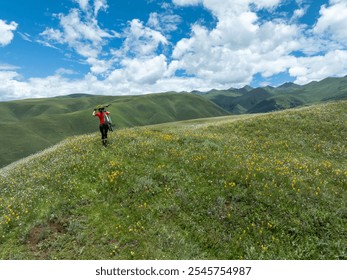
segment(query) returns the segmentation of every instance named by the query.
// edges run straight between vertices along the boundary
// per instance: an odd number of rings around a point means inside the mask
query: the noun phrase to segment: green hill
[[[306,85],[302,86],[291,83],[286,83],[276,88],[272,87],[266,87],[254,89],[250,88],[223,90],[214,90],[203,95],[221,107],[234,114],[255,113],[259,113],[268,112],[292,108],[305,105],[310,105],[332,100],[340,100],[347,99],[347,77],[341,78],[327,78],[318,82],[312,82]]]
[[[110,135],[110,146],[102,148],[97,133],[70,138],[43,152],[0,170],[0,259],[347,259],[347,161],[347,100],[333,103],[260,115],[232,116],[133,128],[120,129]]]
[[[213,117],[229,114],[206,98],[191,94],[164,93],[141,96],[120,97],[112,96],[91,96],[83,94],[76,94],[64,97],[41,99],[34,99],[6,102],[0,102],[0,129],[1,133],[0,142],[0,167],[55,144],[69,136],[90,133],[98,130],[98,121],[90,115],[93,109],[97,104],[113,103],[109,110],[117,128],[127,127],[206,117]]]

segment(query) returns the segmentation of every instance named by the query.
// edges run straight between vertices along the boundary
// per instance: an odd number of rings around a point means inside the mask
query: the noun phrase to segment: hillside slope
[[[110,146],[106,148],[100,146],[98,133],[70,138],[52,148],[15,165],[0,170],[0,259],[347,259],[347,253],[347,161],[347,101],[296,110],[291,110],[259,116],[229,117],[119,130],[110,136]]]
[[[90,133],[98,130],[98,123],[96,119],[91,117],[92,110],[98,104],[112,103],[110,110],[113,122],[119,127],[127,127],[206,117],[213,117],[229,114],[210,101],[192,94],[178,94],[168,93],[166,94],[155,94],[143,96],[120,97],[110,96],[101,96],[73,95],[65,97],[42,99],[36,99],[6,102],[0,102],[0,129],[1,133],[0,142],[0,167],[55,144],[69,136]]]

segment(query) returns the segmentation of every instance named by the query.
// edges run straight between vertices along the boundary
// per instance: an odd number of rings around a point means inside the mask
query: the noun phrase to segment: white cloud
[[[346,27],[347,17],[347,1],[336,0],[334,1],[330,1],[331,6],[323,5],[320,10],[320,17],[317,22],[313,30],[317,34],[324,34],[330,37],[334,40],[339,41],[343,41],[346,45],[347,41],[347,31]]]
[[[299,20],[301,18],[306,14],[307,10],[310,7],[306,5],[305,7],[301,7],[298,9],[294,10],[293,15],[291,19],[292,22],[295,21]]]
[[[77,3],[78,3],[80,7],[83,11],[87,11],[89,4],[89,0],[72,0]]]
[[[289,70],[290,75],[297,78],[295,82],[299,84],[305,84],[311,81],[318,81],[327,77],[332,76],[344,75],[347,71],[347,50],[335,50],[322,55],[311,57],[306,57],[296,58],[296,62],[293,65]]]
[[[100,10],[102,10],[106,11],[108,7],[107,0],[94,0],[94,17],[96,17]]]
[[[112,38],[112,35],[105,31],[100,28],[96,19],[94,18],[89,18],[85,21],[81,20],[81,16],[79,11],[73,8],[67,16],[61,15],[60,18],[60,23],[63,29],[64,33],[64,42],[69,44],[73,47],[76,42],[82,42],[91,44],[93,47],[97,48],[100,44],[104,44],[103,42],[104,38]]]
[[[124,37],[126,38],[124,42],[122,47],[121,52],[123,56],[131,55],[136,57],[151,56],[155,55],[158,47],[161,45],[167,45],[168,41],[164,35],[160,32],[152,29],[146,26],[138,19],[135,19],[130,22],[129,27],[125,32]]]
[[[1,46],[3,47],[9,44],[10,44],[14,37],[14,36],[13,32],[17,29],[18,25],[17,23],[13,21],[8,24],[7,25],[6,21],[0,19],[0,48]]]
[[[153,85],[159,80],[164,77],[167,70],[167,65],[166,58],[164,55],[160,55],[152,58],[145,58],[123,59],[122,64],[123,68],[114,70],[110,75],[107,80],[113,83],[125,82],[139,84],[136,86],[142,86],[145,84]]]
[[[67,14],[54,15],[59,19],[59,28],[46,28],[41,34],[42,40],[35,41],[50,47],[61,48],[65,45],[82,57],[85,63],[90,66],[90,72],[82,80],[75,80],[69,79],[64,76],[76,74],[73,70],[61,68],[57,70],[54,75],[44,78],[31,78],[27,80],[22,79],[19,74],[14,71],[1,71],[0,99],[11,99],[33,97],[45,97],[68,94],[75,92],[80,92],[104,94],[131,94],[160,91],[161,89],[156,87],[156,82],[166,77],[169,72],[165,54],[157,54],[158,48],[164,47],[169,43],[163,32],[169,33],[175,30],[181,17],[169,13],[161,14],[151,14],[146,25],[138,19],[131,20],[121,34],[101,28],[96,17],[96,12],[107,8],[107,1],[88,1],[76,0],[80,8],[71,9]],[[102,49],[113,38],[123,38],[123,45],[118,49]],[[11,70],[7,68],[3,70]]]
[[[19,74],[13,71],[0,71],[0,100],[8,100],[30,98],[51,97],[61,95],[65,95],[77,92],[95,93],[100,89],[99,82],[86,77],[86,78],[78,81],[74,81],[64,78],[59,74],[42,78],[31,78],[27,80],[23,80]]]
[[[178,26],[179,22],[180,24],[182,20],[178,15],[170,14],[159,14],[156,12],[154,12],[150,14],[149,19],[147,23],[147,25],[155,30],[166,33],[167,32],[171,32],[177,30]]]
[[[73,75],[78,74],[77,72],[71,69],[61,68],[60,68],[55,71],[56,75],[62,76],[65,75]]]
[[[241,12],[248,10],[248,7],[252,4],[259,9],[272,9],[280,4],[284,0],[171,0],[175,5],[182,6],[186,6],[202,4],[204,6],[208,9],[212,11],[215,15],[219,17],[219,16],[226,15],[230,13]]]
[[[300,18],[304,16],[306,12],[307,11],[303,8],[299,8],[301,9],[296,9],[294,12],[294,17],[296,18]]]
[[[13,71],[0,71],[0,100],[4,100],[17,99],[27,98],[31,97],[31,93],[29,88],[28,88],[26,83],[20,81],[20,76],[17,72]]]
[[[344,75],[347,71],[346,52],[341,45],[342,41],[347,43],[347,32],[345,26],[347,19],[347,0],[330,0],[330,6],[321,6],[320,17],[312,30],[305,26],[293,23],[307,12],[308,6],[304,6],[304,2],[297,2],[300,8],[294,11],[293,17],[289,19],[275,18],[264,21],[264,19],[259,20],[256,10],[251,8],[255,6],[259,9],[273,9],[281,4],[281,0],[266,0],[262,1],[244,0],[226,1],[222,0],[180,1],[175,0],[176,5],[191,5],[200,3],[214,14],[217,19],[217,26],[211,30],[197,24],[192,27],[191,37],[180,40],[176,45],[173,52],[174,63],[168,67],[173,71],[182,70],[189,75],[193,75],[197,78],[214,83],[219,83],[225,87],[232,85],[249,83],[254,75],[258,73],[267,78],[277,74],[289,71],[290,75],[296,78],[296,82],[303,84],[312,80],[317,80],[329,76]],[[299,58],[295,57],[292,52],[300,52],[310,56]],[[333,41],[325,39],[327,34]]]
[[[158,47],[167,45],[168,41],[161,31],[169,32],[175,29],[175,24],[180,20],[178,16],[167,14],[159,18],[157,14],[152,13],[146,27],[143,22],[137,19],[130,20],[128,28],[124,30],[123,34],[103,29],[99,26],[96,16],[99,10],[106,10],[108,6],[105,0],[94,0],[94,13],[91,12],[92,7],[88,1],[76,0],[80,6],[81,10],[77,9],[71,9],[67,15],[59,14],[60,25],[60,29],[47,28],[41,34],[48,46],[55,44],[67,45],[78,54],[83,57],[86,63],[90,66],[90,70],[93,74],[107,76],[117,64],[126,68],[131,66],[129,56],[133,57],[135,62],[139,58],[149,57],[150,59],[157,56],[156,52]],[[113,38],[124,38],[121,49],[104,51],[103,48]]]
[[[283,0],[252,0],[254,1],[249,1],[255,4],[258,8],[266,8],[270,9],[275,7],[279,5]]]
[[[10,71],[19,69],[20,67],[8,64],[0,64],[0,71]]]
[[[19,74],[17,72],[13,71],[0,71],[0,81],[12,80],[18,78],[19,76]]]
[[[330,2],[329,0],[330,4],[345,3],[347,1],[345,0],[330,0]]]
[[[112,61],[110,60],[106,60],[98,59],[92,56],[91,56],[86,60],[89,65],[91,65],[91,67],[90,69],[92,73],[98,74],[102,74],[106,72],[110,69],[112,65]]]
[[[31,35],[27,33],[18,32],[18,33],[21,37],[22,39],[29,42],[33,42],[32,38],[31,40]]]
[[[196,5],[200,3],[201,2],[203,1],[201,0],[173,0],[172,2],[176,5],[183,6]]]
[[[110,32],[101,28],[98,23],[96,16],[99,10],[108,8],[106,1],[99,0],[95,0],[94,3],[93,13],[88,1],[76,0],[79,3],[81,10],[75,8],[70,10],[67,15],[59,14],[58,16],[60,23],[60,29],[47,28],[40,34],[44,40],[40,40],[41,44],[51,47],[57,44],[63,45],[67,45],[85,59],[85,61],[90,65],[92,73],[99,74],[108,70],[109,63],[106,61],[102,61],[101,55],[103,48],[108,42],[108,40],[117,36],[116,32]]]
[[[57,42],[58,43],[63,44],[65,41],[63,32],[62,32],[59,30],[51,28],[47,28],[39,35],[41,35],[49,41]]]
[[[254,74],[259,73],[266,77],[286,71],[295,61],[290,54],[294,51],[302,49],[298,40],[301,35],[300,28],[293,24],[277,21],[260,22],[256,14],[248,4],[257,2],[258,8],[272,8],[280,3],[280,1],[240,1],[204,0],[203,4],[214,13],[218,20],[216,27],[210,30],[196,23],[192,28],[192,34],[190,38],[185,38],[179,41],[174,48],[173,55],[176,70],[181,69],[189,75],[194,75],[198,78],[222,85],[225,87],[250,83]]]
[[[93,16],[96,18],[100,10],[107,10],[108,7],[107,0],[93,0],[93,8],[91,7],[90,2],[89,0],[72,0],[75,2],[78,4],[79,4],[81,10],[91,15],[92,9],[93,11]]]

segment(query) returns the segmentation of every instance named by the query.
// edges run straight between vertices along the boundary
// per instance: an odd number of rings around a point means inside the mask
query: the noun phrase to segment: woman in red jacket
[[[101,133],[102,139],[102,144],[105,146],[107,146],[107,136],[109,128],[109,126],[107,122],[106,123],[105,115],[109,115],[109,112],[104,109],[106,108],[99,106],[93,111],[92,115],[95,116],[99,117],[100,123],[99,128]]]

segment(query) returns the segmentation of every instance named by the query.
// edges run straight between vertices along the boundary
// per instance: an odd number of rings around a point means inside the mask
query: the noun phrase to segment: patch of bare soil
[[[31,229],[28,235],[27,242],[31,250],[39,259],[47,259],[49,252],[50,247],[46,245],[50,241],[55,239],[58,235],[66,233],[66,226],[61,222],[57,220],[52,220],[45,224],[38,225]]]

